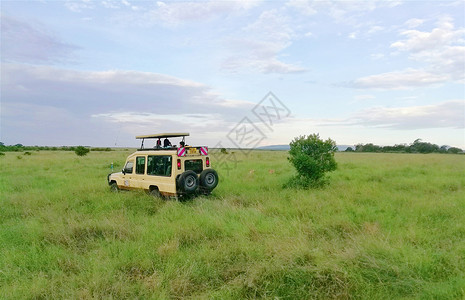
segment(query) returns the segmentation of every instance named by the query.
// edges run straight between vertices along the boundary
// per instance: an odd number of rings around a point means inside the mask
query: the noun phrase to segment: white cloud
[[[175,27],[182,26],[190,22],[201,22],[244,12],[260,4],[260,1],[239,0],[225,1],[155,1],[131,1],[125,0],[119,1],[109,0],[97,1],[84,0],[80,1],[66,1],[64,5],[68,9],[74,12],[78,13],[99,8],[110,10],[117,10],[123,13],[118,15],[117,20],[119,21],[124,20],[124,23],[130,22],[144,27],[158,24],[169,27]]]
[[[233,54],[225,59],[222,66],[223,68],[234,72],[244,70],[263,73],[292,73],[305,71],[305,69],[295,64],[287,63],[282,61],[278,58],[279,54],[291,45],[294,37],[294,32],[287,17],[282,15],[276,10],[269,10],[262,13],[256,21],[246,26],[242,29],[240,37],[228,39],[227,44]]]
[[[348,37],[351,39],[356,39],[359,33],[357,30],[356,32],[354,32],[350,33]]]
[[[448,128],[461,130],[465,128],[465,100],[450,100],[435,104],[418,106],[394,107],[372,107],[355,112],[349,117],[345,119],[312,120],[321,126],[361,126],[369,128],[380,128],[400,130],[435,129]]]
[[[376,8],[389,7],[394,7],[402,4],[402,1],[381,1],[383,0],[375,1],[324,1],[302,0],[292,0],[287,3],[287,7],[291,7],[300,13],[309,16],[319,13],[326,13],[338,22],[351,23],[356,23],[355,19],[357,19],[361,14],[375,10]]]
[[[39,63],[55,63],[65,60],[69,60],[72,54],[79,47],[65,42],[39,24],[31,24],[8,16],[0,15],[1,27],[1,57],[2,61],[14,62]]]
[[[390,46],[398,51],[408,53],[410,60],[424,64],[424,68],[408,68],[404,70],[388,72],[376,75],[367,76],[355,80],[353,86],[359,88],[398,89],[405,89],[429,86],[450,81],[464,82],[465,78],[465,45],[465,28],[455,29],[451,18],[443,18],[437,23],[437,27],[428,32],[410,29],[401,31],[400,35],[407,38],[392,43]],[[406,24],[419,23],[420,21],[416,19],[411,19]]]
[[[305,15],[310,16],[314,15],[318,13],[317,6],[314,2],[298,0],[289,0],[286,5],[293,8],[297,11]]]
[[[430,32],[424,32],[416,30],[409,30],[401,32],[401,35],[406,36],[406,39],[394,43],[390,46],[401,51],[406,51],[410,53],[410,59],[421,62],[426,63],[429,69],[436,74],[449,75],[451,79],[460,81],[465,79],[465,46],[462,45],[465,43],[465,28],[455,29],[451,19],[447,18],[443,18],[437,23],[437,27]]]
[[[82,12],[83,10],[94,9],[95,7],[94,2],[88,1],[83,1],[85,0],[81,1],[67,1],[64,3],[65,7],[71,11],[78,13]]]
[[[384,27],[375,25],[376,26],[370,26],[372,27],[368,30],[367,34],[370,35],[374,34],[383,30],[384,30]]]
[[[396,107],[392,108],[386,107],[375,107],[363,110],[355,114],[347,121],[353,125],[359,125],[379,127],[385,127],[395,129],[408,130],[426,128],[465,128],[465,100],[453,100],[431,105],[404,107]]]
[[[415,87],[422,87],[445,82],[451,78],[445,74],[436,74],[422,70],[412,69],[407,69],[402,71],[396,71],[373,75],[360,78],[354,81],[352,85],[354,87],[364,89],[366,88],[371,89],[395,89],[393,90],[407,89]]]
[[[375,60],[379,60],[384,58],[385,56],[385,54],[381,53],[375,53],[370,55],[371,59]]]
[[[237,12],[246,11],[254,7],[259,4],[259,1],[218,1],[184,2],[167,2],[157,1],[157,8],[149,11],[146,17],[153,22],[160,22],[165,25],[170,26],[177,26],[189,21],[204,21],[213,18],[231,14]]]
[[[273,133],[269,134],[265,142],[269,145],[274,144],[288,144],[293,137],[304,134],[319,133],[321,137],[329,137],[341,144],[373,143],[385,145],[411,142],[420,137],[427,141],[441,145],[446,144],[464,148],[465,144],[464,129],[465,125],[463,116],[465,112],[465,104],[463,100],[453,100],[431,105],[404,107],[374,107],[358,111],[348,118],[342,119],[291,118],[273,127]]]
[[[210,87],[197,82],[155,73],[116,70],[99,72],[75,71],[43,66],[3,64],[1,85],[2,97],[2,131],[4,142],[23,137],[38,144],[48,144],[51,136],[60,136],[62,140],[59,144],[75,144],[73,137],[78,136],[85,140],[81,133],[88,133],[94,137],[118,134],[118,128],[128,136],[149,132],[165,130],[185,130],[189,127],[195,134],[211,130],[227,132],[231,124],[243,118],[253,106],[251,102],[223,98],[212,91]],[[25,128],[33,128],[27,134]],[[36,135],[30,140],[30,132]],[[97,137],[94,144],[99,145]]]
[[[147,125],[154,128],[166,127],[170,128],[174,127],[172,123],[176,123],[175,127],[180,129],[185,128],[200,128],[223,127],[227,124],[220,114],[162,114],[143,112],[117,112],[111,113],[94,114],[90,117],[97,118],[102,118],[113,123],[129,123],[141,125]]]
[[[2,100],[7,101],[18,100],[49,105],[54,103],[58,106],[73,108],[94,112],[108,105],[122,109],[131,108],[143,109],[145,113],[151,110],[161,110],[165,113],[202,113],[220,110],[225,112],[240,111],[251,108],[253,104],[246,101],[224,99],[212,91],[210,87],[200,83],[167,75],[147,72],[114,70],[108,71],[76,71],[45,66],[35,66],[16,64],[2,64]]]
[[[415,28],[423,24],[424,22],[424,20],[423,19],[413,18],[406,21],[405,24],[408,28]]]
[[[356,101],[360,101],[371,100],[377,98],[373,95],[368,94],[364,94],[362,95],[358,95],[354,96],[354,98]]]
[[[454,30],[454,26],[450,19],[446,18],[438,22],[438,27],[433,29],[431,32],[424,32],[417,30],[406,30],[401,32],[400,35],[405,36],[406,39],[395,42],[391,44],[391,47],[403,51],[409,51],[414,53],[419,52],[440,49],[452,44],[463,43],[464,39],[465,29]]]

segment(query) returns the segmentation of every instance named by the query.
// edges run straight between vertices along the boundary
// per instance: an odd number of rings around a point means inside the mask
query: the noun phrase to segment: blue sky
[[[234,146],[231,133],[245,118],[263,137],[259,145],[287,144],[296,136],[318,132],[322,138],[330,137],[339,144],[373,143],[383,145],[412,142],[418,138],[435,144],[465,147],[465,1],[220,1],[176,2],[148,1],[1,1],[1,141],[6,144],[49,145],[138,146],[134,136],[153,133],[186,131],[191,133],[190,142],[196,144]],[[286,115],[275,115],[272,124],[265,124],[253,111],[258,103],[266,104],[269,91],[280,100],[279,105],[286,108]]]

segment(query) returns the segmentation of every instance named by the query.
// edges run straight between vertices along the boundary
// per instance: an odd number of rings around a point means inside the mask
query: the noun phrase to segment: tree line
[[[0,152],[11,152],[34,151],[42,151],[40,150],[49,151],[76,151],[77,147],[78,148],[83,146],[58,146],[60,147],[52,146],[25,146],[21,144],[9,145],[5,145],[4,143],[0,142]],[[93,151],[112,151],[112,149],[108,147],[91,147],[93,148],[87,147],[88,148]]]
[[[465,152],[461,149],[456,147],[450,147],[445,145],[441,146],[427,142],[425,142],[420,139],[416,139],[413,143],[409,145],[405,144],[397,144],[393,146],[381,146],[375,145],[371,143],[365,144],[357,144],[354,150],[352,147],[348,147],[344,152],[379,152],[402,153],[443,153],[456,154]]]

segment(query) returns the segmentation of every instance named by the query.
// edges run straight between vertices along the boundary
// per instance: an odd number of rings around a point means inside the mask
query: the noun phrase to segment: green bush
[[[75,148],[75,153],[79,156],[83,156],[87,155],[87,154],[90,150],[88,148],[81,146],[79,146]]]
[[[316,187],[324,185],[327,181],[324,174],[327,172],[336,170],[337,166],[334,156],[334,154],[337,150],[335,141],[328,139],[324,141],[320,139],[319,134],[312,134],[307,136],[302,136],[295,138],[290,144],[289,156],[288,159],[296,169],[298,174],[291,179],[288,185],[292,186],[311,187]]]

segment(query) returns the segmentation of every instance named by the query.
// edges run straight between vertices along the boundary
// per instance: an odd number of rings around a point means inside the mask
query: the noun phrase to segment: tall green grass
[[[220,183],[211,196],[182,202],[154,199],[142,192],[110,193],[106,181],[112,161],[116,170],[122,169],[128,151],[115,151],[102,153],[92,152],[85,157],[78,157],[72,152],[45,152],[25,156],[17,153],[8,153],[0,158],[0,299],[54,298],[134,298],[169,299],[193,298],[236,299],[277,298],[282,299],[375,298],[461,299],[465,297],[465,156],[455,155],[379,154],[341,153],[335,155],[340,168],[331,174],[330,186],[317,190],[284,189],[283,184],[295,172],[286,159],[286,152],[253,151],[248,156],[237,152],[226,157],[231,164],[233,154],[236,159],[235,167],[230,169],[215,163],[226,158],[220,154],[213,155],[212,161],[220,176]]]

